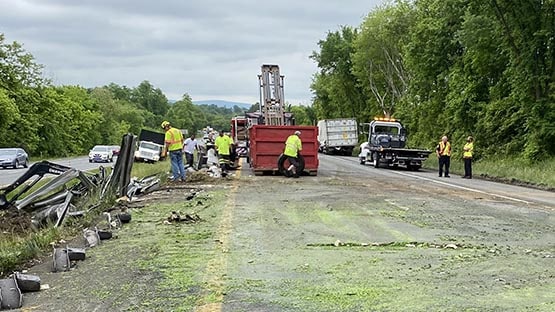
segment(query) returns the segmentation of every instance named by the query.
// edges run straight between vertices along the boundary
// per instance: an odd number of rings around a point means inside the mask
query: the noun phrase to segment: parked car
[[[0,165],[4,168],[11,167],[15,169],[21,165],[25,168],[28,168],[29,160],[28,155],[24,149],[20,148],[0,148]]]
[[[90,163],[95,162],[113,162],[113,155],[112,148],[111,146],[97,145],[90,150],[88,157],[89,157],[89,161]]]

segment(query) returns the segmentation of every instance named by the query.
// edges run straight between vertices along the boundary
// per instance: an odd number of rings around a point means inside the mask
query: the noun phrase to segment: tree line
[[[516,156],[528,160],[540,160],[555,154],[555,2],[538,0],[420,0],[412,1],[404,0],[389,3],[376,8],[366,16],[359,27],[343,26],[327,33],[326,37],[318,42],[319,49],[310,56],[318,65],[318,72],[314,75],[311,87],[314,95],[313,107],[319,119],[355,116],[359,122],[368,122],[374,116],[392,116],[400,119],[408,128],[412,145],[433,148],[442,135],[447,135],[460,146],[466,136],[473,135],[482,156]]]
[[[138,134],[142,128],[162,132],[160,125],[163,120],[168,120],[176,127],[189,130],[189,134],[208,126],[218,129],[229,130],[231,117],[245,112],[241,107],[224,108],[213,105],[194,105],[189,94],[184,94],[180,100],[171,103],[160,89],[145,81],[132,88],[115,84],[92,88],[86,88],[79,86],[54,86],[51,81],[43,77],[43,66],[35,62],[34,57],[17,42],[7,43],[3,34],[0,33],[0,147],[24,147],[32,156],[43,157],[81,155],[97,144],[119,145],[123,134],[129,133]]]

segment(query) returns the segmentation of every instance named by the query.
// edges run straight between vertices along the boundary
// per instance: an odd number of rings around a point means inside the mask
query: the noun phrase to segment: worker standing
[[[220,136],[217,137],[215,141],[215,147],[218,154],[220,167],[224,173],[229,169],[230,154],[233,143],[233,140],[222,130],[220,132]]]
[[[436,148],[436,153],[439,159],[439,177],[443,177],[443,171],[445,174],[444,176],[448,178],[450,177],[449,172],[451,152],[451,145],[449,141],[447,136],[443,136]]]
[[[300,165],[298,156],[300,151],[302,150],[302,142],[300,138],[301,132],[297,130],[294,134],[289,136],[285,142],[285,146],[284,155],[288,158],[290,165],[286,172],[287,177],[291,176],[295,178],[299,178],[299,167]]]
[[[194,152],[198,147],[198,143],[196,139],[195,138],[195,134],[192,134],[190,137],[185,140],[184,145],[184,149],[187,166],[192,168],[193,167],[194,157]]]
[[[469,136],[466,141],[466,143],[463,148],[464,171],[465,172],[463,177],[462,178],[472,179],[472,164],[473,152],[474,148],[473,143],[474,140],[472,136]]]
[[[171,163],[172,175],[171,182],[183,181],[184,182],[186,178],[186,173],[184,168],[183,159],[183,135],[179,129],[171,127],[170,123],[167,121],[163,121],[161,125],[165,132],[165,147],[168,152],[170,156]]]

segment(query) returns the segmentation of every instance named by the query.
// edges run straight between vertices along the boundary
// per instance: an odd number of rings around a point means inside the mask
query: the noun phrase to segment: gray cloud
[[[111,82],[132,87],[146,79],[159,88],[171,99],[179,99],[183,93],[189,93],[194,100],[223,99],[250,102],[258,101],[258,74],[263,63],[278,64],[286,77],[285,84],[286,100],[292,103],[309,103],[311,97],[309,86],[316,66],[308,57],[317,47],[318,40],[323,39],[328,31],[335,30],[341,25],[358,26],[371,9],[385,0],[346,0],[342,1],[292,0],[270,1],[240,0],[236,1],[210,0],[166,0],[162,1],[104,0],[81,1],[65,0],[2,0],[0,4],[0,31],[4,33],[7,41],[18,41],[46,67],[45,74],[59,84],[81,85],[87,87],[104,85]]]

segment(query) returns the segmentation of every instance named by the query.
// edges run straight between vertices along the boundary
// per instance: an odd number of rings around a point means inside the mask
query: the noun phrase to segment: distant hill
[[[237,106],[241,108],[248,109],[252,106],[252,104],[239,102],[235,102],[222,100],[204,100],[200,101],[193,101],[193,104],[198,105],[211,105],[211,104],[215,105],[219,107],[234,108],[232,107]]]

